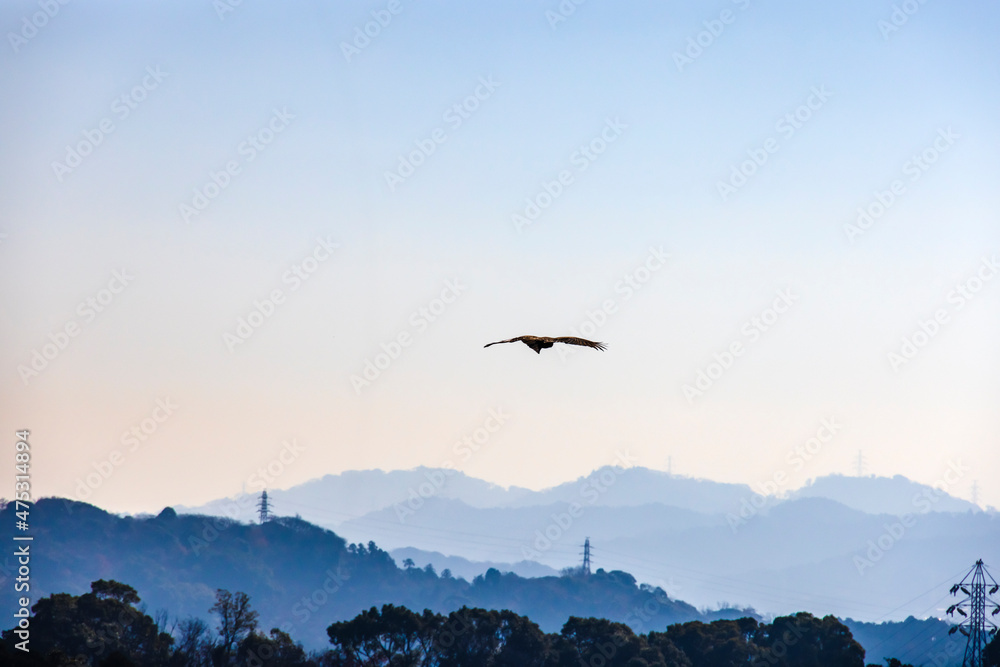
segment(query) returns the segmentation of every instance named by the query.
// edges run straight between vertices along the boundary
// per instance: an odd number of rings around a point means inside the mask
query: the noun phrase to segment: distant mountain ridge
[[[368,514],[392,507],[400,517],[418,509],[430,498],[453,499],[475,508],[529,507],[584,500],[580,493],[590,493],[595,499],[593,505],[634,506],[656,503],[706,514],[732,514],[736,516],[747,507],[759,512],[788,500],[810,497],[826,498],[869,514],[900,514],[906,512],[951,512],[982,511],[975,504],[903,477],[855,477],[833,475],[817,478],[783,497],[763,496],[747,485],[684,477],[641,467],[621,468],[603,467],[577,479],[538,492],[521,487],[502,487],[451,469],[418,467],[410,470],[385,471],[379,470],[351,471],[327,475],[284,490],[269,490],[270,498],[278,514],[298,515],[309,521],[332,529]],[[258,495],[254,493],[219,499],[199,506],[177,506],[178,511],[228,516],[241,520],[254,519]]]
[[[432,497],[459,499],[473,507],[507,506],[535,492],[521,487],[501,487],[451,469],[418,467],[410,470],[385,471],[381,470],[347,471],[311,480],[286,490],[268,490],[269,497],[280,514],[298,514],[309,521],[329,528],[390,506],[415,502]],[[175,506],[178,512],[227,516],[241,520],[251,520],[255,517],[258,493],[243,493],[231,498],[221,498],[199,506]]]
[[[761,496],[747,486],[686,478],[648,469],[604,467],[574,481],[541,491],[498,487],[454,471],[426,468],[395,472],[367,471],[331,475],[288,490],[270,492],[276,513],[299,515],[352,541],[373,541],[388,550],[413,549],[425,552],[421,560],[437,567],[448,557],[459,558],[463,572],[472,575],[497,566],[527,574],[532,566],[557,571],[579,564],[583,540],[590,538],[595,566],[623,570],[705,609],[720,605],[751,606],[769,615],[799,610],[848,616],[864,621],[939,613],[932,600],[940,595],[930,584],[1000,550],[1000,516],[936,489],[903,478],[827,476],[783,497]],[[192,510],[226,514],[221,505],[243,505],[239,520],[254,520],[256,498],[248,495]]]
[[[811,480],[803,487],[789,494],[788,499],[819,497],[834,500],[848,507],[872,514],[900,514],[909,513],[982,511],[979,507],[969,501],[949,495],[945,490],[950,486],[943,479],[941,485],[929,486],[914,482],[900,475],[892,477],[858,477],[839,475],[831,475]],[[960,475],[969,471],[959,462],[952,462],[950,471]]]

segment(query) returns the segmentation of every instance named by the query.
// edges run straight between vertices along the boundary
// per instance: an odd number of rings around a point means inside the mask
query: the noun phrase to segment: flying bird
[[[562,343],[589,347],[604,351],[606,348],[605,344],[576,337],[543,337],[526,335],[510,339],[486,344],[484,348],[496,344],[518,342],[522,342],[539,354],[542,349],[550,348],[556,343]]]

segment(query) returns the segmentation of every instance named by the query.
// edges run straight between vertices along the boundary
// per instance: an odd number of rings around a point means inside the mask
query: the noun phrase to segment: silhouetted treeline
[[[248,594],[218,589],[209,613],[215,625],[194,617],[168,623],[165,613],[155,619],[146,614],[135,589],[116,580],[93,581],[90,592],[77,596],[61,593],[41,599],[31,608],[29,653],[17,649],[19,638],[13,629],[3,632],[0,664],[21,667],[463,667],[864,667],[864,652],[847,627],[831,615],[820,619],[804,612],[763,623],[753,618],[682,623],[640,635],[624,624],[598,618],[570,617],[559,633],[546,633],[528,617],[511,612],[464,607],[444,615],[425,610],[421,613],[390,604],[371,608],[346,621],[334,622],[326,628],[331,648],[309,654],[290,635],[275,628],[263,633]]]
[[[258,613],[251,608],[249,595],[217,589],[215,604],[207,610],[217,622],[214,628],[200,618],[191,617],[169,624],[164,614],[153,620],[139,605],[140,599],[134,588],[116,581],[99,580],[91,584],[91,592],[78,596],[62,593],[43,598],[34,605],[27,629],[29,633],[27,642],[12,629],[5,631],[0,649],[0,665],[16,667],[229,667],[240,665],[251,667],[318,667],[322,663],[308,657],[300,644],[295,643],[289,635],[275,628],[266,634],[258,629]]]
[[[665,632],[635,633],[626,625],[602,619],[571,617],[559,633],[545,634],[531,620],[510,612],[463,608],[444,616],[425,611],[419,615],[405,608],[386,605],[380,610],[373,608],[350,621],[332,624],[327,631],[334,646],[330,664],[340,667],[365,667],[379,665],[411,665],[415,667],[576,667],[583,665],[602,667],[746,667],[756,666],[795,667],[864,667],[864,652],[845,626],[832,616],[819,619],[807,613],[778,618],[768,625],[751,618],[705,622],[696,621],[669,626]]]

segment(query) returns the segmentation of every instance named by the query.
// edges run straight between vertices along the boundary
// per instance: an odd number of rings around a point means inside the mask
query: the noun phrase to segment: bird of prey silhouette
[[[544,337],[525,335],[506,340],[493,342],[486,345],[484,347],[503,343],[522,342],[539,354],[542,349],[550,348],[556,343],[562,343],[589,347],[604,351],[606,348],[605,344],[576,337]]]

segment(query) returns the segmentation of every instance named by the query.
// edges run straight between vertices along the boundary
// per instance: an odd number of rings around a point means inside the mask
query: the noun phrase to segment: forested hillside
[[[52,594],[83,596],[99,580],[127,582],[142,600],[141,608],[177,636],[179,624],[208,619],[220,589],[247,594],[266,636],[273,627],[311,651],[329,648],[329,627],[389,605],[446,617],[462,608],[504,611],[528,618],[543,633],[560,633],[570,618],[594,618],[621,624],[637,635],[665,631],[669,625],[756,616],[752,610],[701,611],[655,587],[644,585],[627,572],[598,569],[588,577],[572,570],[560,576],[526,578],[494,569],[468,580],[428,567],[420,568],[405,560],[398,563],[374,543],[351,545],[333,532],[294,518],[278,518],[263,524],[249,524],[216,517],[177,514],[168,508],[155,517],[120,517],[90,505],[59,499],[42,499],[33,510],[32,603]],[[844,623],[876,661],[895,655],[916,665],[934,660],[941,666],[960,663],[961,636],[947,636],[947,625],[941,621],[909,619],[904,623],[863,623],[847,619]],[[17,568],[10,555],[0,562],[0,601],[10,609],[14,608],[12,579]],[[0,525],[13,526],[12,505],[0,511]]]
[[[119,517],[87,504],[59,499],[42,499],[32,512],[35,550],[32,562],[33,599],[58,592],[85,593],[93,580],[116,579],[134,586],[150,610],[164,609],[179,617],[204,615],[213,602],[216,588],[244,591],[253,598],[264,626],[285,628],[310,647],[326,643],[326,627],[332,621],[349,619],[367,608],[388,603],[446,613],[464,606],[507,609],[529,616],[546,631],[557,631],[571,615],[596,616],[629,623],[638,630],[662,628],[671,623],[707,618],[691,605],[670,598],[662,589],[641,585],[626,572],[599,570],[589,577],[572,576],[525,578],[493,569],[470,581],[428,568],[401,566],[375,544],[349,544],[334,533],[294,518],[278,518],[263,524],[243,524],[224,518],[177,514],[169,508],[150,518]],[[14,609],[14,588],[0,581],[0,602]],[[2,525],[13,526],[12,505],[0,513]],[[8,558],[3,576],[9,581],[16,565]],[[732,610],[712,616],[740,616],[742,611]]]

